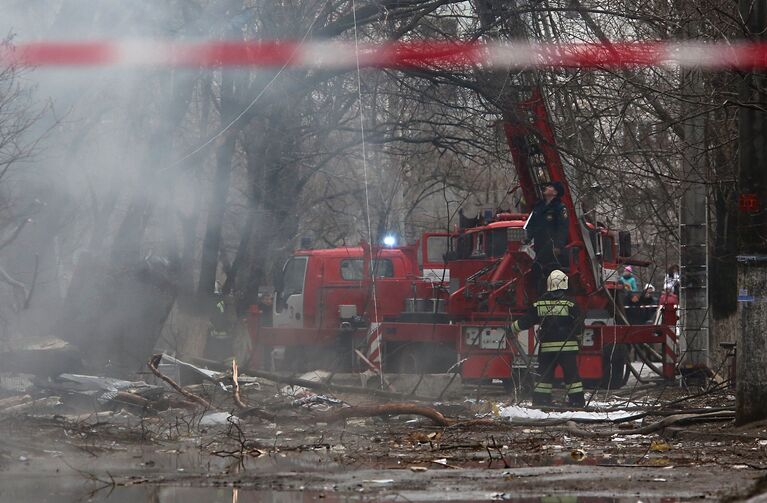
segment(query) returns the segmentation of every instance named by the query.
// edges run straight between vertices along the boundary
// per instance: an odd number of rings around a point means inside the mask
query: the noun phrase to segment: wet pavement
[[[663,415],[616,423],[608,421],[571,423],[519,403],[510,408],[508,398],[502,395],[438,405],[449,415],[465,419],[449,426],[436,426],[432,420],[411,415],[351,418],[339,423],[322,422],[313,411],[297,405],[280,388],[262,385],[251,390],[244,400],[281,413],[280,421],[247,417],[233,421],[226,411],[236,411],[229,394],[214,385],[208,391],[219,413],[190,408],[153,411],[122,405],[110,410],[101,403],[62,398],[63,405],[36,407],[14,415],[0,415],[0,502],[32,501],[53,502],[218,502],[393,501],[648,502],[744,500],[767,489],[767,427],[745,431],[735,430],[731,419],[641,433],[643,427],[658,421]],[[597,404],[601,409],[581,417],[630,415],[642,409],[642,403],[616,399],[617,409],[608,403]],[[730,407],[734,399],[729,391],[723,390],[687,404],[687,410]],[[659,389],[668,402],[683,396],[684,390]],[[646,403],[657,404],[661,397],[647,397]],[[353,396],[338,396],[348,403],[355,403]],[[503,411],[524,415],[508,419]],[[489,422],[471,422],[476,418],[490,418]]]
[[[747,495],[764,472],[758,464],[763,455],[757,440],[746,443],[702,442],[659,444],[641,437],[598,443],[573,438],[557,428],[526,429],[521,432],[485,431],[450,431],[419,424],[418,429],[431,443],[414,438],[412,427],[368,421],[338,429],[302,428],[289,434],[263,425],[243,429],[262,449],[241,457],[227,455],[220,439],[232,434],[220,428],[163,441],[136,442],[84,435],[65,428],[42,427],[31,422],[3,425],[0,448],[0,501],[208,502],[403,501],[478,501],[583,502],[720,500],[730,496]],[[650,451],[651,446],[668,445],[668,450]]]

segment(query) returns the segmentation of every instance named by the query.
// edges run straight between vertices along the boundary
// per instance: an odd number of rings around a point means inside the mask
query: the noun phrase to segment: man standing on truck
[[[547,278],[547,291],[539,300],[535,302],[525,315],[512,324],[512,331],[515,336],[520,332],[538,324],[540,325],[538,363],[539,378],[533,393],[533,406],[546,406],[552,403],[552,388],[556,366],[561,366],[566,384],[568,404],[575,407],[583,407],[585,403],[583,385],[578,371],[577,360],[579,345],[576,335],[581,333],[583,321],[576,305],[567,295],[568,283],[568,276],[560,270],[553,270]]]
[[[544,291],[544,281],[551,271],[558,269],[568,270],[569,262],[565,253],[565,247],[569,241],[569,216],[566,206],[562,203],[561,198],[564,194],[564,187],[562,183],[554,181],[543,184],[543,199],[534,206],[526,225],[526,243],[532,241],[535,254],[535,260],[533,266],[533,274],[539,294]]]

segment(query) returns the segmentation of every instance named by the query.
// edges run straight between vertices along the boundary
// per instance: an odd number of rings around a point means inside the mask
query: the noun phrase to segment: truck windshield
[[[343,259],[340,266],[342,280],[363,280],[364,263],[363,259]],[[389,278],[394,277],[394,269],[392,261],[388,259],[376,259],[372,261],[374,277],[381,278]]]

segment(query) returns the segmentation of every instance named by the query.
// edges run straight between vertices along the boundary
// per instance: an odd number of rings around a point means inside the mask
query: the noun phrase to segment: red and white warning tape
[[[400,68],[427,67],[449,69],[476,66],[491,68],[542,68],[565,67],[598,68],[666,66],[697,67],[704,69],[748,69],[767,68],[767,43],[742,42],[738,43],[660,42],[620,42],[612,44],[549,44],[527,43],[431,42],[388,43],[377,45],[359,45],[359,61],[361,66]],[[127,41],[33,42],[0,47],[0,64],[23,66],[107,66],[140,67],[144,66],[207,67],[243,66],[345,69],[356,67],[356,56],[354,44],[338,42],[258,41],[208,41],[186,42],[155,40]]]

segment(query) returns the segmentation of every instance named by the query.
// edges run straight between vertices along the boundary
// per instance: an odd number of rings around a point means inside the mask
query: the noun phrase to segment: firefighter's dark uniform
[[[540,294],[544,291],[543,285],[550,272],[556,269],[568,270],[569,262],[564,250],[569,240],[569,217],[567,209],[558,196],[548,203],[544,200],[539,201],[534,207],[529,221],[526,228],[526,236],[528,241],[532,240],[536,257],[533,266],[534,280]]]
[[[558,365],[562,367],[569,404],[582,407],[584,403],[583,385],[579,375],[576,358],[580,349],[576,337],[580,333],[582,321],[577,306],[566,294],[566,290],[554,290],[545,293],[529,310],[523,317],[515,321],[512,328],[515,334],[536,324],[540,324],[538,366],[540,377],[534,389],[533,405],[551,405],[551,396],[555,370]]]

